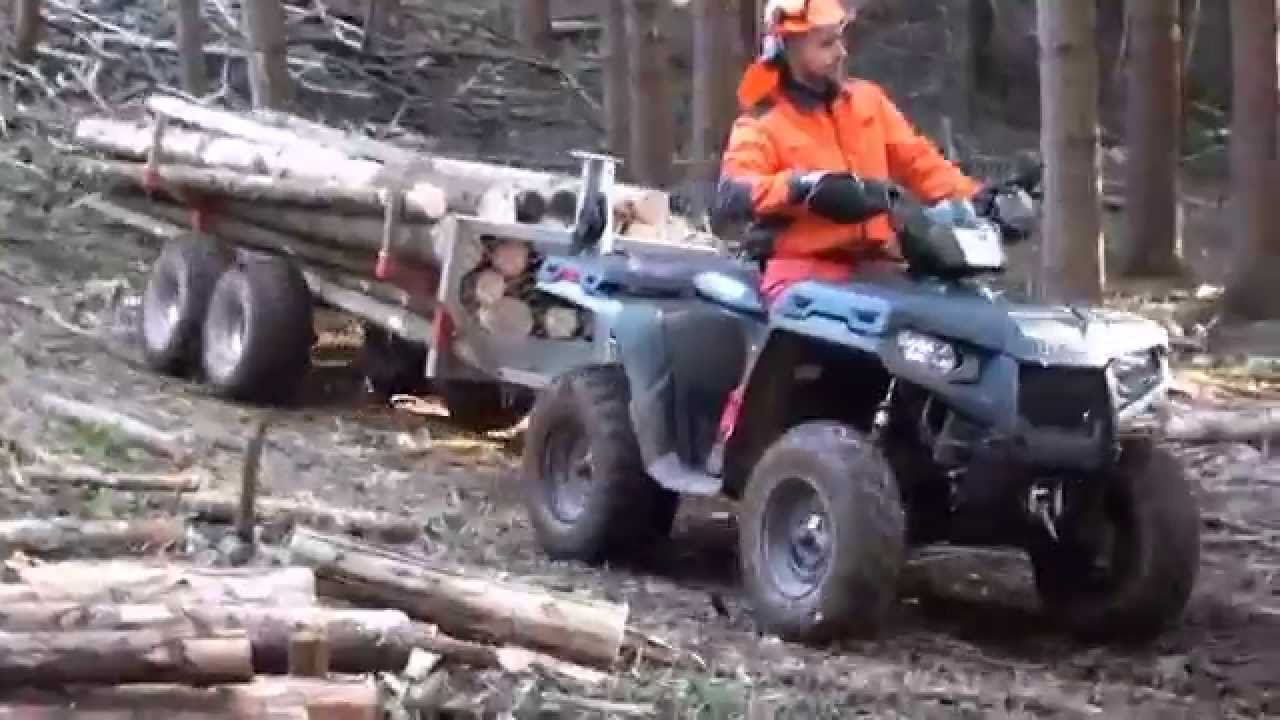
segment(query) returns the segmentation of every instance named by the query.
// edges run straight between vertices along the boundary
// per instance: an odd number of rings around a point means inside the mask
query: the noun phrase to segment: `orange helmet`
[[[761,54],[747,69],[738,88],[739,103],[744,108],[752,107],[770,94],[777,86],[780,75],[777,63],[781,56],[783,38],[808,32],[814,28],[841,25],[851,18],[854,13],[846,9],[840,0],[768,0],[764,7],[763,19],[764,35]]]

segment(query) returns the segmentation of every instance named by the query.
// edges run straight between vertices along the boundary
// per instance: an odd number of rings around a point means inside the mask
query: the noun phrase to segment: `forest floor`
[[[686,502],[672,539],[632,566],[599,568],[546,561],[534,540],[513,486],[520,436],[472,436],[450,428],[447,420],[395,411],[366,397],[343,318],[325,316],[305,404],[282,413],[270,433],[261,471],[266,493],[407,515],[425,528],[417,550],[428,557],[560,588],[574,588],[629,603],[634,626],[700,658],[702,669],[677,671],[644,663],[616,675],[597,695],[632,702],[658,700],[704,711],[699,717],[728,717],[746,707],[787,709],[792,717],[1280,717],[1280,513],[1280,468],[1264,448],[1238,442],[1177,449],[1196,479],[1205,518],[1200,579],[1184,621],[1147,648],[1088,647],[1070,640],[1038,609],[1025,558],[1017,553],[924,549],[910,563],[890,625],[878,640],[815,649],[758,635],[737,591],[733,506],[721,501]],[[31,392],[44,390],[122,411],[165,429],[189,428],[204,438],[245,438],[257,411],[211,397],[198,386],[145,371],[136,350],[137,299],[159,248],[154,239],[111,224],[79,205],[77,188],[40,170],[51,149],[46,125],[18,121],[0,146],[0,337],[0,440],[108,469],[164,472],[165,467],[110,433],[86,430],[32,410]],[[539,99],[537,119],[511,117],[515,101],[427,108],[419,128],[446,154],[549,165],[539,154],[562,153],[596,137],[565,105]],[[48,495],[18,482],[20,475],[0,474],[0,504],[5,515],[134,516],[167,512],[165,499],[78,490]],[[1192,182],[1187,207],[1204,215],[1187,225],[1189,254],[1205,253],[1202,282],[1215,281],[1219,184]],[[1275,402],[1280,392],[1190,367],[1181,384],[1198,402],[1239,405]],[[212,446],[196,464],[216,487],[233,488],[243,460],[240,452]],[[479,674],[455,690],[485,700],[494,711],[514,702],[512,681]],[[489,78],[495,85],[558,98],[574,94],[553,77],[533,84],[519,67]],[[474,64],[431,76],[436,97],[476,91]],[[1149,297],[1124,299],[1166,320],[1196,299],[1185,292],[1161,306]],[[217,537],[208,534],[188,548],[201,561],[218,564]],[[87,110],[84,105],[39,104],[51,116]]]

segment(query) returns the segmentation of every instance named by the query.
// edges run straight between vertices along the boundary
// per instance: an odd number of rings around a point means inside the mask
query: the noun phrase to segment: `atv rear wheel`
[[[183,374],[199,364],[202,329],[210,298],[217,280],[233,260],[233,254],[213,239],[188,235],[168,241],[152,268],[142,299],[140,336],[143,356],[148,366],[159,372],[175,375]]]
[[[557,379],[540,395],[530,416],[523,457],[522,482],[524,498],[536,536],[550,557],[595,563],[634,550],[641,549],[669,535],[678,506],[678,495],[660,486],[645,472],[629,414],[629,389],[624,372],[617,366],[597,366],[573,371]]]
[[[235,267],[226,271],[218,281],[211,297],[203,335],[203,366],[206,378],[217,394],[231,399],[254,402],[287,402],[294,397],[308,370],[314,337],[311,297],[304,277],[292,262],[278,257],[243,254]]]
[[[852,428],[833,422],[815,421],[793,427],[768,449],[752,473],[745,491],[739,518],[740,556],[746,593],[760,628],[791,641],[824,642],[841,635],[872,634],[882,623],[894,601],[906,546],[906,518],[897,483],[885,455],[866,437]]]
[[[1166,449],[1145,441],[1126,447],[1115,470],[1102,480],[1107,483],[1091,521],[1066,530],[1062,542],[1043,541],[1029,548],[1037,587],[1047,612],[1062,620],[1074,634],[1091,639],[1121,638],[1141,640],[1153,637],[1181,615],[1193,588],[1199,567],[1199,509],[1190,481],[1180,462]]]

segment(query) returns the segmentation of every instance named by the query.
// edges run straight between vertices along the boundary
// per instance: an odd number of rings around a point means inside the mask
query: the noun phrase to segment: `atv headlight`
[[[953,345],[949,342],[914,331],[906,330],[899,332],[896,339],[898,351],[905,360],[911,363],[923,366],[936,373],[945,375],[954,371],[959,364],[959,354]]]

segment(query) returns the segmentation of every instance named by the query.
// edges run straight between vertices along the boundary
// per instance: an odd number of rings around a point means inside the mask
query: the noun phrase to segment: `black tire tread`
[[[183,374],[199,364],[203,325],[210,299],[219,278],[233,261],[233,254],[213,239],[184,234],[167,242],[153,266],[143,297],[143,326],[138,329],[143,359],[147,366],[158,372],[173,375]],[[147,308],[154,308],[153,287],[157,276],[164,273],[185,274],[188,290],[187,304],[183,310],[169,342],[161,346],[154,346],[148,341],[145,329]]]
[[[617,365],[583,367],[560,376],[539,396],[530,415],[522,467],[522,487],[536,535],[550,558],[596,563],[645,549],[669,534],[678,508],[679,495],[664,488],[646,474],[628,410],[630,395],[626,375]],[[591,449],[596,475],[592,482],[600,489],[597,506],[573,528],[564,528],[546,506],[541,467],[543,449],[550,430],[569,413],[577,414],[590,434]]]
[[[1153,443],[1141,442],[1127,448],[1111,481],[1119,483],[1127,498],[1138,500],[1132,507],[1136,520],[1134,531],[1140,535],[1140,557],[1137,563],[1138,577],[1132,577],[1118,592],[1100,599],[1094,598],[1071,602],[1055,597],[1053,575],[1054,557],[1042,552],[1033,552],[1032,557],[1037,583],[1047,610],[1062,621],[1073,634],[1088,639],[1145,640],[1159,634],[1180,616],[1190,597],[1198,574],[1200,555],[1200,512],[1191,480],[1183,465],[1169,449]],[[1070,584],[1070,577],[1060,580]]]
[[[740,559],[746,593],[760,628],[787,640],[821,643],[846,635],[870,635],[879,630],[896,601],[898,579],[906,554],[906,518],[898,485],[886,457],[866,436],[837,422],[814,421],[792,427],[765,452],[749,479],[740,510]],[[760,563],[764,508],[770,492],[781,479],[807,470],[827,499],[829,512],[837,530],[831,573],[821,588],[795,603],[773,590]]]
[[[237,293],[241,284],[249,299],[246,311],[251,317],[250,324],[257,329],[247,339],[243,359],[228,378],[209,378],[218,393],[230,399],[253,402],[284,402],[292,397],[300,385],[310,364],[310,356],[314,335],[311,295],[305,279],[295,265],[287,259],[275,257],[249,257],[242,260],[220,278],[210,305],[211,318],[215,311],[219,293]]]

